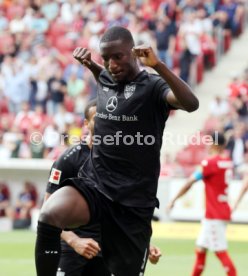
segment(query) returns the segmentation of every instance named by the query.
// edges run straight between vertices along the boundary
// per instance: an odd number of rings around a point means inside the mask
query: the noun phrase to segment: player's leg
[[[74,187],[66,186],[52,194],[42,207],[39,219],[37,231],[37,235],[35,251],[35,256],[37,275],[40,276],[55,276],[56,274],[60,256],[60,235],[63,228],[73,225],[82,225],[88,223],[90,216],[88,204],[81,194]]]
[[[135,208],[122,206],[116,203],[106,200],[101,203],[102,209],[102,253],[106,264],[114,276],[140,276],[144,275],[146,265],[149,252],[149,244],[152,231],[151,228],[151,221],[153,213],[153,208]]]
[[[85,275],[85,268],[90,260],[87,259],[81,256],[74,251],[73,250],[65,251],[62,250],[58,268],[57,275],[55,276],[80,276]]]
[[[192,276],[200,276],[203,271],[205,267],[206,261],[207,250],[205,248],[197,247],[195,251],[195,262],[193,267]]]
[[[236,269],[232,261],[227,252],[227,251],[226,228],[227,224],[225,221],[221,220],[209,220],[210,229],[209,230],[209,239],[211,244],[209,249],[210,249],[215,252],[216,255],[222,264],[228,276],[235,276],[236,274]]]
[[[227,251],[227,247],[226,230],[227,224],[225,221],[219,220],[215,220],[214,222],[213,231],[212,231],[215,235],[215,243],[213,247],[213,250],[218,258],[222,264],[228,276],[236,276],[236,269]]]
[[[55,226],[62,229],[66,227],[72,226],[74,227],[82,225],[88,223],[90,216],[88,204],[80,192],[75,188],[71,186],[66,186],[61,188],[51,195],[42,207],[39,218],[39,221]]]
[[[204,219],[201,223],[201,230],[199,234],[198,238],[196,242],[195,259],[195,261],[192,272],[192,276],[196,276],[201,275],[201,274],[204,270],[206,262],[207,250],[208,248],[209,250],[210,243],[209,245],[210,240],[209,237],[209,233],[211,230],[208,220]]]
[[[237,272],[233,262],[232,261],[227,251],[218,251],[214,253],[216,254],[216,255],[222,264],[225,270],[227,275],[230,276],[236,276],[237,274]]]
[[[95,257],[89,261],[87,263],[84,268],[83,273],[81,273],[81,276],[100,276],[98,275],[105,276],[111,276],[111,274],[107,268],[104,262],[102,257],[98,256]]]

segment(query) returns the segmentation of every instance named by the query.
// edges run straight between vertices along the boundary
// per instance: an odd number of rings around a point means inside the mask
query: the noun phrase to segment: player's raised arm
[[[187,110],[185,111],[192,112],[197,110],[199,106],[199,102],[197,98],[193,93],[191,89],[188,84],[178,77],[162,62],[158,58],[151,47],[143,45],[132,48],[133,52],[140,60],[144,65],[152,68],[167,82],[171,90],[165,94],[166,101],[172,106],[178,109]]]
[[[78,47],[74,50],[73,55],[73,57],[90,70],[94,76],[97,82],[98,80],[99,75],[103,69],[103,66],[95,62],[91,59],[91,53],[88,49],[79,47]]]

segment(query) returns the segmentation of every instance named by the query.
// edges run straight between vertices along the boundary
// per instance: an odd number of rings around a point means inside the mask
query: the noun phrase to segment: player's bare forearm
[[[61,238],[70,246],[80,255],[85,257],[86,258],[90,259],[96,256],[100,250],[99,244],[94,240],[90,238],[81,238],[71,231],[62,231]]]
[[[92,63],[88,66],[86,66],[92,73],[93,74],[95,79],[98,81],[99,76],[102,70],[103,70],[103,66],[102,66],[99,64],[93,61],[90,62]]]
[[[84,66],[88,68],[92,73],[97,81],[102,70],[103,70],[103,66],[95,62],[91,59],[91,53],[88,49],[79,47],[77,47],[74,51],[72,56]]]
[[[150,46],[140,45],[141,46],[134,47],[133,50],[134,55],[140,59],[141,63],[152,68],[167,82],[170,87],[171,91],[166,96],[166,101],[171,105],[176,108],[185,110],[189,112],[192,112],[198,109],[199,105],[199,102],[197,98],[193,93],[192,89],[190,88],[188,84],[178,77],[162,62],[158,58],[155,54],[153,50]]]
[[[172,201],[173,205],[175,203],[177,199],[178,199],[187,193],[188,191],[196,181],[193,177],[190,177],[185,184],[179,191],[178,193]]]
[[[170,104],[176,108],[182,109],[188,111],[188,112],[192,112],[198,109],[199,105],[199,102],[196,96],[194,95],[192,90],[189,85],[173,73],[165,64],[160,61],[152,68],[168,83],[168,84],[172,92],[170,92],[166,95],[166,99]]]

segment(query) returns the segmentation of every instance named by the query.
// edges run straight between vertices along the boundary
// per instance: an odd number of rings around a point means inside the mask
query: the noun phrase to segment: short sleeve
[[[69,174],[71,169],[71,165],[70,163],[72,162],[70,158],[65,158],[70,150],[70,148],[69,148],[54,162],[50,171],[47,185],[46,190],[46,192],[51,194],[61,187],[61,183],[67,178],[71,176]],[[69,167],[69,172],[68,170]]]
[[[170,89],[170,88],[166,81],[164,81],[161,77],[160,79],[159,77],[154,86],[153,92],[154,102],[155,100],[155,105],[160,107],[164,108],[169,111],[169,110],[174,109],[166,100],[166,95],[169,93]]]
[[[210,160],[204,159],[201,164],[202,165],[202,169],[203,179],[208,177],[214,174],[215,172],[216,174],[217,168]]]

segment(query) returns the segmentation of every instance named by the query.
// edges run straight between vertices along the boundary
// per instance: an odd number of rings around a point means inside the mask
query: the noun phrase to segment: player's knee
[[[49,223],[51,220],[51,214],[47,211],[42,209],[40,212],[39,217],[39,221],[43,222],[44,223]]]
[[[56,219],[56,214],[51,210],[42,209],[39,216],[39,221],[44,223],[59,227],[58,223]]]

